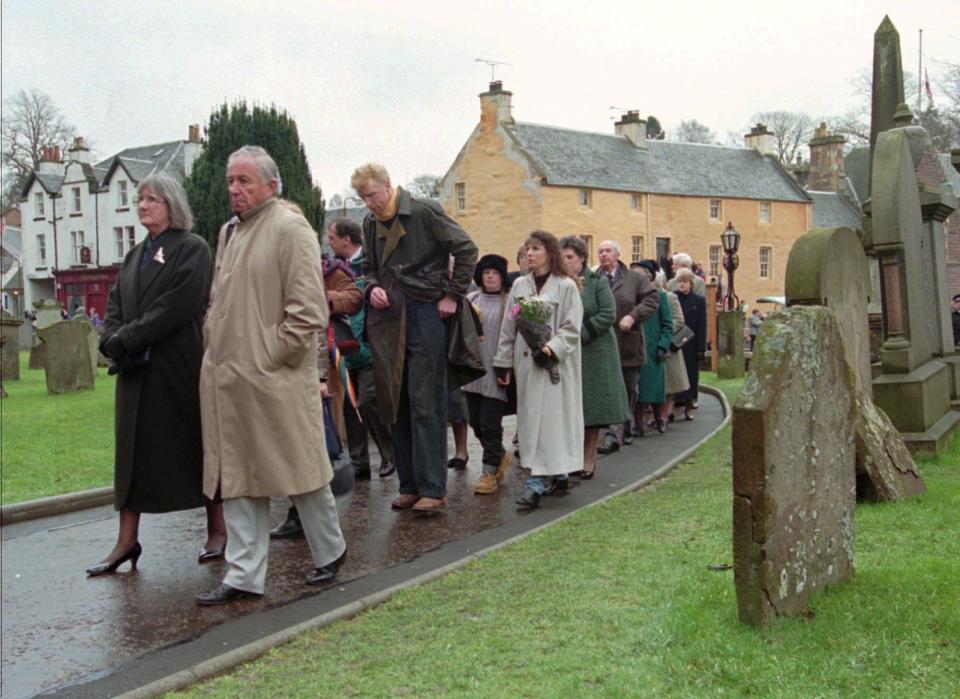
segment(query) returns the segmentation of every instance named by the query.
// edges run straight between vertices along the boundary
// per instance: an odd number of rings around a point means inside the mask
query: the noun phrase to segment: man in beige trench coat
[[[221,229],[210,302],[204,329],[205,348],[200,386],[204,450],[204,494],[222,496],[228,536],[225,555],[229,568],[220,586],[197,596],[197,603],[205,607],[263,595],[269,544],[269,497],[289,495],[298,509],[315,564],[305,583],[318,586],[332,581],[347,553],[330,484],[332,473],[325,446],[317,355],[318,333],[325,332],[328,318],[318,237],[303,217],[279,205],[280,181],[277,165],[264,149],[246,145],[229,156],[227,173],[228,189],[235,217]]]

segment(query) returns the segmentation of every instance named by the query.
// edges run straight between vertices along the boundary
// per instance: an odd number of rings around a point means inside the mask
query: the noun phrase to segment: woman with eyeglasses
[[[197,558],[200,563],[222,558],[227,536],[220,502],[207,501],[202,494],[203,459],[199,397],[199,376],[203,351],[202,328],[209,297],[212,273],[210,249],[203,239],[189,232],[193,220],[182,185],[165,174],[144,177],[137,189],[137,214],[149,235],[127,253],[109,296],[99,350],[110,360],[109,374],[117,374],[115,412],[115,507],[120,513],[117,543],[105,559],[87,569],[88,576],[111,574],[128,560],[134,570],[143,551],[138,537],[141,512],[160,513],[205,506],[207,518],[207,539]]]

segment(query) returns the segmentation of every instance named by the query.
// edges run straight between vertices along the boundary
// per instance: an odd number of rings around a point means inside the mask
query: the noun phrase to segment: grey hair
[[[601,242],[597,249],[599,250],[602,247],[608,245],[613,248],[618,255],[622,254],[622,249],[619,243],[615,240],[605,240]]]
[[[674,267],[691,268],[693,263],[691,256],[688,254],[680,252],[673,255],[672,260]]]
[[[184,230],[191,230],[193,223],[193,218],[185,190],[177,180],[167,174],[158,173],[149,175],[141,180],[137,187],[137,196],[140,197],[145,189],[149,189],[152,194],[164,200],[168,207],[171,227]]]
[[[697,276],[688,268],[679,268],[674,277],[675,282],[685,281],[689,282],[693,284]]]
[[[228,168],[235,160],[248,159],[253,161],[260,175],[261,184],[267,184],[272,180],[276,181],[277,187],[275,194],[279,197],[282,193],[282,182],[278,168],[275,162],[268,152],[263,147],[252,145],[244,145],[232,153],[229,157],[227,163]]]

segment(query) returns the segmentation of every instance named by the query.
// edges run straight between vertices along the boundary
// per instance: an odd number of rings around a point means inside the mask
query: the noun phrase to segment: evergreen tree
[[[195,162],[190,177],[184,182],[194,217],[194,232],[203,237],[215,248],[220,227],[232,216],[226,182],[226,166],[229,155],[243,145],[258,145],[267,150],[276,162],[281,176],[283,197],[297,203],[314,229],[322,234],[324,209],[320,188],[314,185],[303,146],[300,141],[295,120],[272,104],[268,109],[255,105],[250,109],[243,100],[232,105],[223,104],[212,113],[205,131],[206,141],[204,150]]]

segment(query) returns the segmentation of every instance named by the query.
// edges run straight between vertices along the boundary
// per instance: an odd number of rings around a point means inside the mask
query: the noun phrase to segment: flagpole
[[[922,35],[923,29],[919,29],[918,69],[918,85],[917,108],[917,115],[918,123],[922,124],[922,116],[921,118],[922,110],[921,106],[922,92],[922,82],[923,78],[922,65]]]

